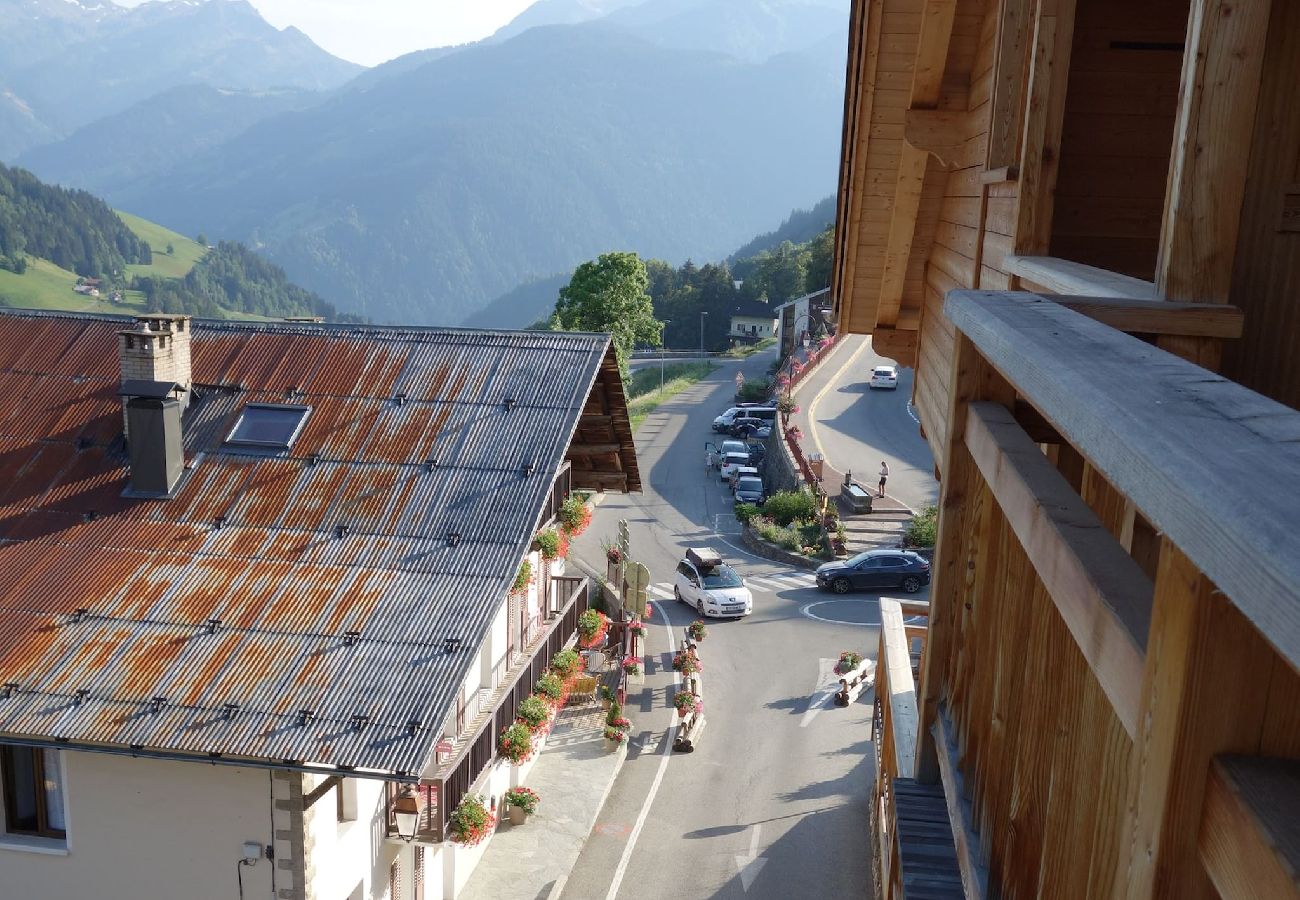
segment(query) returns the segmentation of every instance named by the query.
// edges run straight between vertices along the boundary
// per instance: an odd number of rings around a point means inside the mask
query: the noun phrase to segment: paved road
[[[915,510],[936,502],[939,484],[933,478],[934,462],[927,442],[920,436],[919,425],[909,406],[914,369],[900,369],[897,391],[872,391],[867,386],[873,366],[893,363],[874,353],[866,336],[850,335],[843,338],[832,357],[799,390],[799,396],[815,426],[807,429],[806,443],[817,445],[828,461],[839,471],[851,470],[860,482],[874,485],[881,460],[887,461],[891,472],[886,492]]]
[[[649,631],[645,688],[629,698],[628,713],[634,724],[628,759],[561,897],[571,900],[598,898],[775,898],[868,895],[870,874],[867,806],[873,769],[868,694],[847,710],[829,706],[830,669],[841,650],[852,649],[874,656],[879,618],[878,598],[866,595],[842,598],[816,592],[809,573],[750,557],[737,548],[729,494],[703,466],[710,419],[728,404],[734,387],[729,366],[660,407],[637,434],[644,494],[608,497],[575,549],[587,562],[600,562],[599,539],[614,534],[618,517],[629,519],[634,555],[649,565],[658,599]],[[671,574],[687,545],[715,546],[747,576],[755,595],[755,614],[740,621],[714,620],[701,647],[707,721],[698,750],[690,755],[669,753],[675,715],[669,704],[675,680],[669,665],[670,651],[693,616],[687,608],[669,599]],[[760,354],[743,363],[747,375],[761,376],[771,355]]]

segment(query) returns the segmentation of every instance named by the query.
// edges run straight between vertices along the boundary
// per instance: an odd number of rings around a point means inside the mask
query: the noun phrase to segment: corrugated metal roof
[[[608,347],[605,335],[197,322],[192,326],[193,391],[183,425],[188,474],[172,501],[127,499],[116,340],[122,317],[0,313],[0,560],[0,683],[18,685],[0,700],[0,736],[98,746],[413,773],[426,761],[474,652],[512,581]],[[313,410],[287,457],[232,452],[221,445],[245,403],[292,402]],[[459,653],[443,652],[445,637],[463,638]]]

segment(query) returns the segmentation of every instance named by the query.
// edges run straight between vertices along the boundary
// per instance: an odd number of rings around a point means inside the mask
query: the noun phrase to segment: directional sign
[[[650,581],[650,574],[647,567],[640,562],[630,561],[626,564],[624,577],[626,588],[624,595],[624,609],[638,616],[644,615],[647,599],[647,592]]]

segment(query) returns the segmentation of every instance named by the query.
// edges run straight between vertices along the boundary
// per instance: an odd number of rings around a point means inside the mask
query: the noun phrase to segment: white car
[[[885,389],[896,390],[898,386],[898,369],[894,366],[883,365],[874,367],[868,385],[870,389]]]
[[[676,599],[693,607],[699,615],[706,617],[738,617],[750,615],[753,610],[753,597],[743,580],[731,567],[724,563],[717,552],[709,548],[689,548],[684,559],[678,565],[674,580],[674,594]]]
[[[720,470],[721,481],[730,482],[738,469],[749,466],[750,457],[748,452],[728,452],[722,459]]]

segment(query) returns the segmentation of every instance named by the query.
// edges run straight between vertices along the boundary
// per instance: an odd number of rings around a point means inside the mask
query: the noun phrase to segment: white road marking
[[[805,604],[799,607],[799,612],[803,615],[814,620],[830,624],[879,628],[879,623],[865,623],[852,622],[823,617],[811,612],[812,608],[828,604],[862,602],[870,601],[838,600],[822,600]]]
[[[657,583],[649,586],[647,590],[652,595],[658,599],[672,599],[674,596],[671,583]]]
[[[801,718],[800,727],[806,727],[827,704],[838,688],[838,678],[833,671],[838,662],[838,658],[819,658],[816,686],[811,695],[809,706]]]
[[[669,725],[665,733],[665,740],[661,747],[661,757],[659,766],[649,791],[645,799],[613,876],[606,900],[615,900],[619,890],[632,854],[648,816],[651,807],[663,780],[668,762],[672,757],[673,738],[677,729],[677,717],[674,710],[670,710]],[[675,653],[676,647],[672,627],[666,621],[664,625],[670,654]],[[673,681],[675,687],[681,684],[680,675],[674,671]]]
[[[758,849],[760,841],[761,827],[758,823],[752,826],[749,852],[747,856],[735,855],[735,860],[738,867],[743,889],[747,892],[767,861],[766,859],[758,855]]]

